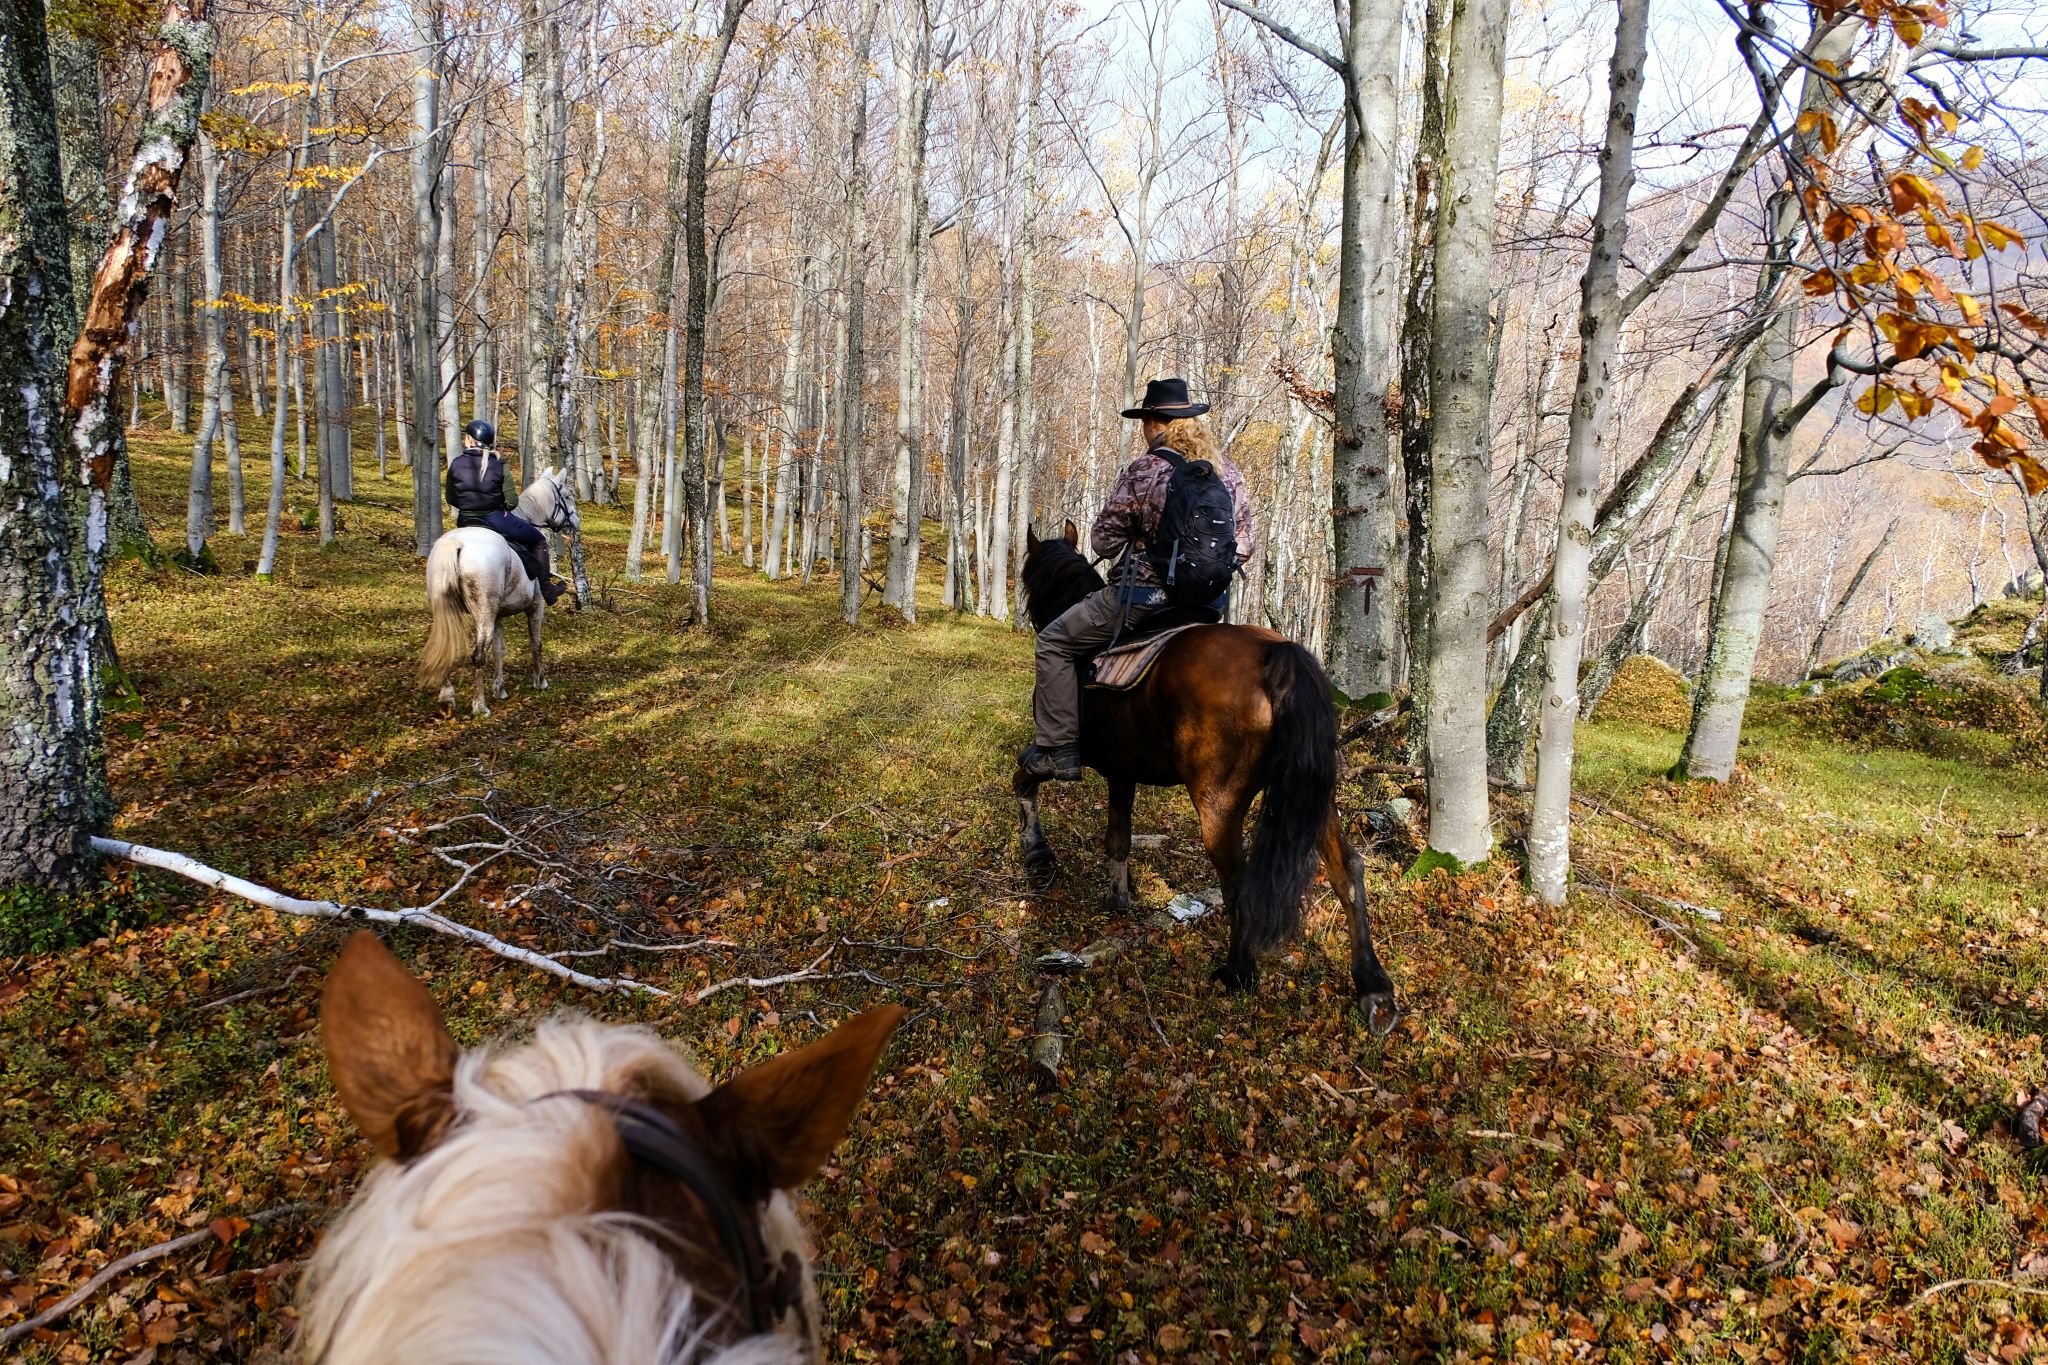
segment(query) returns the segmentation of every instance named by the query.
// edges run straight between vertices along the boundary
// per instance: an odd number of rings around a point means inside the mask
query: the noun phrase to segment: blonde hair
[[[1163,441],[1189,460],[1216,461],[1222,453],[1214,433],[1207,422],[1198,417],[1174,418],[1165,424]]]
[[[456,1068],[453,1099],[462,1118],[433,1149],[407,1163],[381,1162],[322,1241],[306,1273],[299,1341],[300,1357],[326,1365],[363,1365],[402,1359],[414,1365],[459,1365],[479,1361],[532,1365],[790,1365],[816,1356],[819,1300],[807,1273],[802,1318],[809,1335],[758,1336],[721,1347],[712,1329],[722,1306],[699,1299],[677,1269],[661,1227],[611,1206],[610,1185],[624,1156],[616,1128],[597,1108],[569,1099],[538,1100],[565,1090],[648,1091],[695,1100],[711,1088],[679,1052],[644,1028],[612,1026],[570,1013],[542,1023],[528,1043],[495,1045],[464,1054]],[[808,1267],[806,1239],[787,1195],[777,1192],[765,1210],[761,1228],[771,1265],[790,1250]]]

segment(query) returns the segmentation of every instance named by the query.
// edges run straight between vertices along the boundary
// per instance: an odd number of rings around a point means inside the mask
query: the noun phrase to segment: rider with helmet
[[[464,426],[462,450],[452,459],[444,481],[447,501],[456,509],[458,527],[484,526],[500,533],[538,567],[536,578],[546,604],[553,605],[568,586],[550,575],[548,543],[542,530],[520,517],[512,508],[517,504],[508,492],[506,467],[495,451],[495,428],[479,418]]]

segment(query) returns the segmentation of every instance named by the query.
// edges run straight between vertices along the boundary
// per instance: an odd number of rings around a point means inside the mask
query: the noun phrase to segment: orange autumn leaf
[[[1992,220],[1987,220],[1978,224],[1978,230],[1986,244],[2000,251],[2012,246],[2024,246],[2026,240],[2020,233],[2005,225]]]
[[[1939,190],[1923,177],[1916,174],[1903,172],[1891,177],[1888,183],[1894,212],[1904,213],[1923,206],[1946,208],[1946,202]]]
[[[2022,326],[2038,335],[2048,336],[2048,323],[2019,303],[2008,301],[2000,304],[2000,308]]]

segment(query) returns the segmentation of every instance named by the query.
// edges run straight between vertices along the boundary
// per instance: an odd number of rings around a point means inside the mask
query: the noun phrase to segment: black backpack
[[[1185,606],[1207,605],[1229,589],[1231,578],[1238,566],[1234,536],[1234,505],[1230,490],[1211,463],[1201,460],[1189,461],[1177,451],[1162,445],[1153,452],[1166,459],[1172,468],[1160,519],[1147,546],[1147,555],[1162,582],[1168,603]]]

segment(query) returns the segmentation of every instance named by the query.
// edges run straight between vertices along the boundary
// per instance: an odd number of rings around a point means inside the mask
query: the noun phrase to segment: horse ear
[[[848,1020],[822,1039],[744,1070],[693,1106],[705,1132],[706,1143],[743,1199],[762,1199],[775,1190],[794,1189],[814,1176],[843,1136],[853,1112],[866,1089],[881,1050],[907,1013],[899,1006],[885,1006]]]
[[[327,980],[321,1006],[322,1039],[336,1091],[359,1128],[383,1155],[405,1161],[434,1146],[454,1116],[453,1075],[459,1053],[428,990],[367,930],[352,936]]]
[[[1027,523],[1025,544],[1027,553],[1035,549],[1041,543],[1035,533],[1035,529]]]
[[[1079,533],[1075,524],[1071,519],[1067,519],[1064,524],[1063,531],[1063,537],[1070,545],[1078,546]]]

